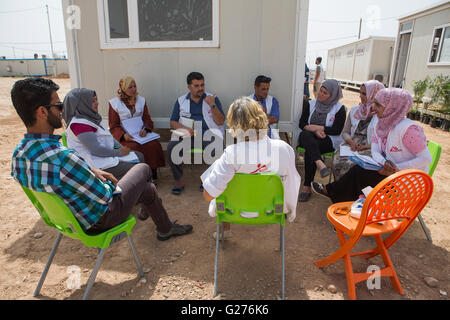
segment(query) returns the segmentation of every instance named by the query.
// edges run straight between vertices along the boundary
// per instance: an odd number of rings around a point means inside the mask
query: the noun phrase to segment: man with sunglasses
[[[216,96],[206,92],[204,76],[198,72],[192,72],[187,77],[187,85],[189,92],[178,98],[175,104],[170,121],[171,129],[176,130],[184,130],[186,134],[183,139],[191,139],[191,148],[194,148],[194,138],[201,140],[201,145],[203,150],[211,143],[223,146],[225,116],[220,101]],[[172,139],[168,146],[169,163],[175,180],[175,185],[172,190],[172,194],[180,195],[184,189],[183,172],[182,164],[176,164],[179,157],[183,157],[183,149],[180,153],[175,147],[179,145],[183,140]],[[213,136],[211,140],[202,138],[209,129]],[[195,127],[201,128],[202,132],[194,132]],[[219,157],[222,155],[213,153],[211,157]],[[198,127],[193,124],[198,122]],[[200,189],[203,190],[201,185]]]
[[[62,136],[54,135],[54,130],[62,127],[62,114],[63,106],[57,93],[59,86],[49,79],[35,78],[30,78],[17,81],[12,88],[11,96],[14,107],[27,128],[27,133],[12,155],[12,170],[11,175],[23,186],[41,192],[51,193],[60,196],[78,221],[85,232],[92,235],[101,233],[122,223],[128,218],[132,208],[137,204],[142,204],[142,208],[147,217],[151,216],[157,228],[157,238],[162,241],[167,240],[173,236],[185,235],[193,230],[191,225],[179,225],[170,221],[154,186],[151,182],[151,171],[147,164],[137,164],[119,181],[111,174],[88,166],[85,161],[76,155],[73,150],[63,147],[59,141]]]

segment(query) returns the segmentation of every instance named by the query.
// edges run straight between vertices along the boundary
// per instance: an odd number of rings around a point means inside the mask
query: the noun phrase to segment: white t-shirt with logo
[[[216,198],[224,192],[228,184],[233,178],[235,173],[252,174],[270,172],[278,174],[281,178],[284,188],[284,208],[290,222],[293,222],[296,216],[299,189],[301,184],[301,178],[295,166],[295,153],[291,146],[281,140],[275,140],[271,139],[267,137],[257,141],[241,142],[227,147],[221,157],[211,165],[210,172],[206,179],[203,182],[203,187],[212,197]],[[216,216],[215,209],[215,200],[210,202],[209,213],[212,217]],[[267,152],[260,152],[260,150],[267,150]]]

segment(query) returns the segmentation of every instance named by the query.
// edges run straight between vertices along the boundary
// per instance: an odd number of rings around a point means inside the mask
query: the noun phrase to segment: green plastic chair
[[[228,184],[226,190],[216,200],[217,227],[216,248],[214,283],[214,296],[217,296],[217,280],[220,226],[222,226],[222,248],[225,249],[223,223],[225,222],[233,224],[248,225],[265,225],[280,224],[280,250],[282,254],[282,299],[285,299],[285,257],[284,230],[286,222],[286,218],[284,213],[284,188],[281,179],[278,175],[271,173],[265,173],[256,175],[236,174]]]
[[[331,168],[332,174],[330,174],[329,183],[331,183],[332,179],[332,175],[335,181],[336,179],[335,175],[334,164],[335,152],[330,152],[328,153],[322,154],[323,159],[324,158],[329,157],[327,158],[331,158]],[[304,154],[307,151],[303,148],[299,147],[297,147],[297,151],[299,154],[302,153]]]
[[[429,167],[429,171],[428,175],[432,177],[436,169],[438,162],[439,162],[442,148],[441,145],[432,141],[428,141],[428,149],[430,152],[432,157],[432,161]],[[427,239],[431,242],[432,242],[432,238],[430,232],[429,232],[421,215],[419,215],[418,218],[423,230],[426,235]]]
[[[87,287],[82,300],[87,300],[100,267],[100,265],[108,247],[112,244],[120,241],[125,238],[127,238],[137,266],[139,275],[142,278],[144,274],[141,263],[137,254],[131,234],[136,221],[132,215],[123,223],[101,234],[92,236],[85,233],[70,210],[61,198],[54,194],[39,192],[23,187],[22,188],[32,203],[36,208],[47,225],[58,230],[58,235],[51,251],[50,255],[33,296],[37,297],[39,294],[59,245],[63,235],[73,239],[80,240],[85,246],[89,247],[98,248],[99,252],[97,260],[93,271],[88,281]]]
[[[67,148],[68,146],[67,141],[67,137],[65,132],[61,134],[61,137],[62,145]]]

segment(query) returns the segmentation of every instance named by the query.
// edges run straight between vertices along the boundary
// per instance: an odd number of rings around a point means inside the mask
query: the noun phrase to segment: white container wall
[[[5,77],[17,77],[40,76],[55,76],[64,73],[69,74],[68,59],[0,59],[0,76]]]
[[[100,103],[100,113],[106,117],[108,113],[108,100],[116,96],[120,78],[130,76],[135,77],[140,94],[147,99],[150,113],[158,128],[169,127],[169,118],[177,98],[187,92],[186,75],[195,70],[205,75],[206,90],[217,95],[221,101],[225,112],[233,100],[241,96],[247,96],[253,92],[254,79],[261,74],[271,77],[272,81],[270,93],[280,101],[280,129],[287,127],[297,127],[294,123],[302,107],[295,97],[304,97],[298,90],[303,90],[303,75],[306,46],[306,32],[309,0],[285,0],[281,1],[263,0],[218,0],[218,46],[191,48],[184,47],[164,48],[135,48],[146,45],[139,42],[139,27],[131,18],[129,24],[130,40],[110,40],[110,46],[120,46],[120,49],[108,47],[102,50],[102,31],[105,26],[99,23],[104,16],[105,6],[98,1],[63,0],[63,12],[70,5],[79,6],[81,13],[80,29],[72,30],[66,29],[66,37],[68,44],[72,85],[86,87],[96,90]],[[130,6],[129,11],[139,12],[137,8]],[[128,0],[128,4],[134,4],[134,0]],[[106,42],[109,32],[107,27]],[[294,111],[300,105],[299,110]]]
[[[343,86],[358,88],[366,81],[374,79],[378,80],[386,85],[389,83],[390,71],[395,40],[394,38],[369,37],[370,38],[351,43],[328,51],[328,55],[327,78],[339,80]]]

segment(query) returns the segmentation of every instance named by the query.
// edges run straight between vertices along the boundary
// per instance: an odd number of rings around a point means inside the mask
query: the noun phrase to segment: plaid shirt
[[[73,151],[62,146],[59,141],[62,136],[43,134],[26,134],[24,138],[14,151],[12,159],[12,170],[11,175],[23,186],[37,191],[55,194],[61,197],[85,231],[92,227],[108,209],[108,204],[112,199],[114,188],[113,184],[101,182],[91,171],[85,161],[78,157]]]

